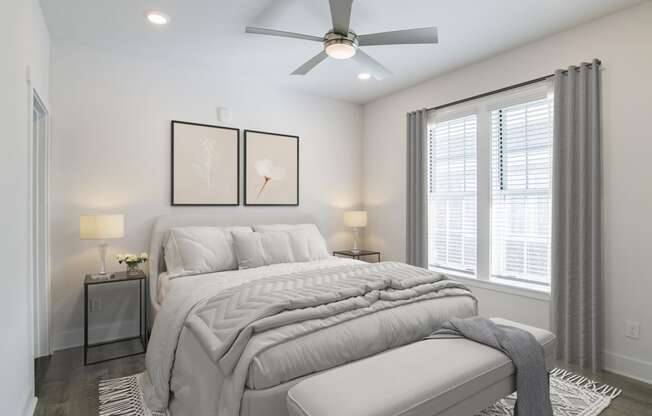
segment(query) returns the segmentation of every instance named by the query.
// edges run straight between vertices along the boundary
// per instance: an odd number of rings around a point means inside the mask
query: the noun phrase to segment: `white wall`
[[[222,73],[219,67],[198,66],[177,61],[153,62],[134,56],[125,56],[78,45],[56,43],[53,49],[53,83],[52,100],[56,108],[53,219],[53,296],[55,349],[80,344],[82,340],[82,282],[84,274],[97,270],[95,245],[91,242],[79,240],[78,217],[84,213],[124,213],[126,217],[126,239],[109,242],[109,270],[123,270],[112,258],[116,253],[148,250],[150,228],[158,215],[173,213],[212,213],[228,223],[311,220],[317,223],[328,240],[330,249],[348,247],[350,235],[344,232],[341,216],[343,209],[360,206],[361,200],[362,106],[265,87],[262,81]],[[217,124],[216,109],[219,105],[233,110],[233,127],[300,135],[300,207],[170,207],[170,119]],[[124,288],[115,288],[97,295],[102,299],[103,311],[89,315],[96,328],[93,333],[110,336],[109,329],[114,316],[123,321],[121,327],[112,326],[118,335],[138,327],[131,317],[137,317]]]
[[[48,98],[49,48],[49,37],[38,1],[10,0],[0,2],[0,113],[2,129],[0,143],[0,192],[3,196],[0,206],[0,261],[2,265],[0,281],[0,318],[2,333],[0,345],[0,370],[3,375],[0,379],[0,415],[30,415],[35,404],[34,391],[33,364],[34,360],[32,311],[27,252],[29,193],[28,173],[29,129],[29,92],[27,80],[27,66],[31,68],[32,85],[46,102]]]
[[[382,250],[385,259],[403,259],[405,254],[405,113],[419,108],[435,106],[538,77],[595,57],[603,61],[604,190],[605,316],[605,358],[607,368],[652,381],[652,281],[650,269],[650,236],[652,232],[652,195],[647,188],[652,181],[650,162],[652,142],[648,126],[652,110],[652,46],[652,3],[648,3],[592,22],[439,77],[366,105],[364,109],[364,201],[369,213],[369,226],[366,230],[366,246]],[[488,315],[500,315],[547,326],[548,320],[548,303],[478,288],[482,312]],[[623,337],[626,318],[641,322],[640,339],[636,341]]]

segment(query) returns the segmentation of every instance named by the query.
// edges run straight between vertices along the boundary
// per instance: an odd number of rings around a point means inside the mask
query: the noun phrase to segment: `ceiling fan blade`
[[[253,27],[247,26],[245,30],[246,33],[266,35],[273,36],[293,38],[321,42],[323,42],[323,38],[315,36],[297,33],[277,30],[262,28]]]
[[[403,44],[429,44],[438,43],[437,27],[429,27],[425,28],[411,29],[361,35],[357,38],[360,46],[390,45]]]
[[[329,0],[334,32],[343,35],[347,35],[349,31],[352,6],[353,0]]]
[[[305,75],[320,63],[325,60],[328,56],[325,51],[321,51],[321,52],[309,60],[294,71],[291,75]]]
[[[391,71],[390,71],[381,64],[358,48],[353,58],[364,70],[369,72],[375,79],[381,80],[387,77],[392,75]]]

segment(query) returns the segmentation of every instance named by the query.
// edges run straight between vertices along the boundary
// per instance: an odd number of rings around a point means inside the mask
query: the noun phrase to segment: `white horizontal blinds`
[[[429,130],[429,266],[440,267],[474,273],[476,269],[476,190],[477,156],[476,144],[477,138],[477,118],[476,114],[436,123]]]
[[[492,143],[491,262],[492,275],[496,277],[519,280],[548,285],[550,281],[551,190],[552,156],[553,106],[551,98],[544,98],[496,109],[491,112]]]

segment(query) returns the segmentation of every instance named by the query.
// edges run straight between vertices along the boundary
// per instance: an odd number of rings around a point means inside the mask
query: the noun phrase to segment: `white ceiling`
[[[389,68],[395,75],[382,81],[372,80],[362,82],[357,79],[358,69],[353,61],[327,60],[306,76],[289,76],[293,70],[320,51],[321,45],[317,42],[244,34],[244,25],[253,25],[320,36],[331,28],[328,0],[40,0],[53,40],[79,43],[117,53],[219,67],[227,74],[236,73],[244,79],[251,77],[273,84],[309,93],[360,103],[364,103],[456,68],[575,25],[638,4],[640,0],[360,0],[354,1],[351,28],[360,34],[437,25],[439,32],[439,45],[366,46],[365,51]],[[145,20],[144,13],[149,10],[159,10],[171,16],[171,23],[164,27],[154,27]]]

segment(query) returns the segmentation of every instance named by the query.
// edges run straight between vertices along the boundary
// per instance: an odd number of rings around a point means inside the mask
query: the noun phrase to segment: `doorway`
[[[50,163],[50,116],[46,106],[35,91],[33,90],[31,120],[31,199],[31,265],[31,282],[33,297],[32,301],[34,325],[33,339],[34,343],[34,358],[51,355],[50,330],[50,259],[49,236],[49,185]]]

